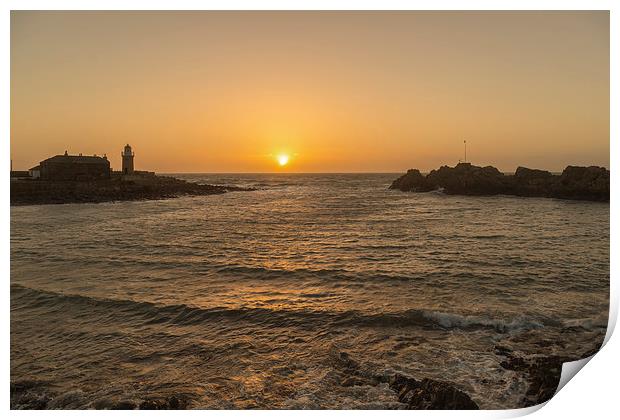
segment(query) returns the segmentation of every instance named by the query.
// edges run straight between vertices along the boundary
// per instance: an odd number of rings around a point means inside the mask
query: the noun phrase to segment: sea
[[[483,409],[519,408],[528,386],[526,373],[503,369],[497,346],[508,347],[521,356],[558,355],[575,359],[602,343],[608,321],[610,253],[610,212],[608,203],[502,196],[481,197],[451,196],[440,192],[406,193],[387,189],[396,174],[175,174],[179,178],[199,183],[253,187],[257,190],[165,200],[10,207],[10,370],[13,408],[40,407],[66,409],[109,408],[177,397],[189,409],[372,409],[404,407],[386,383],[354,384],[337,362],[343,353],[366,371],[446,381],[465,392]]]

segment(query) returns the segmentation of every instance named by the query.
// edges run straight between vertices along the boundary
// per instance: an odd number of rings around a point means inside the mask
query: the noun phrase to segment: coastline
[[[148,175],[146,176],[123,176],[104,180],[84,181],[53,181],[12,179],[10,191],[10,206],[17,206],[51,204],[86,203],[96,203],[121,201],[161,200],[186,196],[196,196],[220,194],[236,191],[251,191],[255,189],[231,186],[198,184],[169,176]]]
[[[356,387],[382,389],[390,398],[379,403],[374,409],[425,410],[473,410],[488,409],[473,399],[471,395],[448,377],[440,380],[427,377],[416,378],[402,372],[381,369],[379,364],[364,364],[354,359],[346,352],[332,346],[329,352],[329,359],[333,370],[332,375],[338,387],[354,389]],[[12,378],[10,382],[10,406],[12,410],[34,409],[38,410],[64,408],[128,410],[162,410],[213,409],[218,408],[199,402],[195,395],[174,392],[162,392],[139,394],[127,397],[95,399],[83,406],[78,405],[79,400],[72,401],[72,391],[64,394],[53,391],[51,382],[28,378],[17,380]],[[545,403],[553,397],[559,384],[563,363],[588,357],[597,353],[600,348],[599,343],[578,358],[555,355],[519,355],[518,351],[496,343],[493,353],[504,359],[498,367],[504,370],[519,373],[526,382],[525,394],[521,396],[519,406],[504,409],[516,409],[529,407]],[[330,409],[327,407],[317,406],[312,409]],[[79,391],[73,391],[76,397],[81,395]],[[247,408],[262,409],[262,407],[245,407]],[[288,407],[298,409],[303,407]]]

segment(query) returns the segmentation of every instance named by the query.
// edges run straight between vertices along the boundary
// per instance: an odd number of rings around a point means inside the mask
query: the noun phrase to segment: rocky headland
[[[118,176],[110,179],[91,181],[53,181],[22,179],[11,180],[10,197],[10,205],[19,205],[53,204],[74,203],[95,203],[116,201],[151,200],[174,198],[182,196],[195,196],[217,194],[221,194],[232,191],[248,191],[252,189],[229,186],[207,185],[194,183],[167,176],[146,175],[128,177]]]
[[[610,172],[606,168],[594,166],[587,167],[569,166],[559,175],[542,170],[518,167],[514,175],[506,175],[493,166],[480,167],[467,163],[460,163],[454,167],[444,166],[425,175],[416,169],[411,169],[405,174],[393,181],[389,188],[409,192],[426,192],[441,189],[447,194],[462,195],[511,195],[527,197],[542,197],[577,200],[609,201],[610,193]]]

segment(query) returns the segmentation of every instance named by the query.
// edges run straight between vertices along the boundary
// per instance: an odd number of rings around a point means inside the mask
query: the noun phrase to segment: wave
[[[450,276],[450,273],[434,273],[432,274],[422,273],[418,275],[403,275],[382,273],[364,272],[363,273],[341,269],[311,269],[307,268],[287,269],[283,269],[234,265],[211,265],[206,272],[212,271],[218,274],[225,275],[234,276],[238,278],[249,278],[253,280],[268,280],[281,279],[290,280],[291,278],[300,279],[307,279],[318,280],[322,282],[375,282],[386,283],[419,282],[422,284],[432,282],[435,288],[443,285],[437,278]],[[482,280],[487,280],[488,276],[484,275],[477,275],[476,278]]]
[[[436,282],[439,274],[451,275],[448,273],[435,273],[431,275],[423,273],[416,275],[404,275],[368,272],[359,272],[341,269],[321,269],[299,268],[290,269],[278,268],[271,268],[233,264],[224,264],[208,261],[184,260],[164,260],[153,257],[166,254],[166,250],[151,249],[151,256],[142,257],[117,255],[111,256],[82,257],[82,261],[90,266],[99,265],[107,267],[111,265],[121,268],[129,267],[130,268],[145,267],[151,270],[156,269],[170,270],[181,269],[194,275],[219,275],[241,279],[262,280],[293,279],[329,281],[360,282],[373,281],[398,283],[407,281]],[[13,251],[15,257],[34,262],[39,262],[45,253],[37,251],[20,251]],[[45,255],[46,262],[63,263],[71,263],[73,256],[66,257]],[[197,253],[192,255],[192,248],[183,251],[188,258],[201,255]],[[479,275],[475,277],[486,281],[486,275]],[[360,257],[360,259],[377,260],[371,257]],[[381,249],[401,249],[397,247],[384,247]],[[184,248],[178,245],[177,250]]]
[[[544,323],[538,320],[528,318],[523,316],[519,316],[509,320],[488,318],[477,316],[466,316],[455,314],[439,312],[426,312],[425,316],[434,321],[444,328],[488,327],[492,328],[499,332],[507,332],[519,330],[531,330],[545,327],[546,322],[547,326],[558,326],[558,324],[548,319]]]
[[[59,293],[30,288],[14,283],[11,287],[11,304],[14,311],[24,307],[66,312],[90,319],[97,317],[110,319],[116,322],[138,322],[142,324],[197,325],[211,321],[241,322],[282,327],[301,327],[309,329],[318,329],[326,327],[369,328],[414,327],[447,330],[455,329],[466,330],[475,330],[486,329],[501,333],[550,327],[562,327],[563,323],[550,319],[534,319],[523,316],[507,319],[487,317],[480,315],[466,315],[419,309],[413,309],[402,312],[388,313],[366,313],[352,310],[339,312],[315,310],[302,310],[240,307],[236,308],[219,307],[203,308],[185,304],[167,305],[129,300],[103,298]],[[578,324],[583,328],[597,328],[597,323],[591,324],[585,321]]]
[[[408,287],[429,287],[435,289],[441,289],[457,287],[488,287],[494,289],[499,285],[514,286],[515,282],[528,283],[535,283],[540,280],[533,277],[510,277],[499,271],[470,273],[451,269],[452,260],[440,257],[440,252],[431,253],[435,262],[441,262],[445,267],[431,271],[407,272],[370,271],[358,271],[336,268],[270,268],[262,266],[231,264],[197,258],[202,256],[193,248],[175,244],[176,252],[184,253],[184,258],[160,258],[168,252],[165,248],[152,248],[149,255],[140,256],[123,254],[104,256],[80,256],[82,262],[92,268],[99,266],[108,269],[111,265],[122,271],[126,268],[133,270],[143,267],[149,271],[166,270],[181,270],[186,278],[202,279],[207,278],[217,281],[245,280],[260,281],[288,281],[296,280],[321,284],[347,284],[358,286],[367,284],[387,286],[407,284]],[[12,251],[15,257],[35,263],[39,263],[43,257],[47,263],[71,263],[76,256],[72,255],[65,257],[44,255],[43,251]],[[584,286],[568,283],[557,285],[563,289],[571,288],[581,292]],[[359,261],[381,262],[381,257],[371,256],[358,256]],[[525,261],[509,261],[511,267],[529,264]],[[388,249],[392,247],[374,247],[374,249]],[[547,286],[539,283],[535,287]],[[403,249],[395,245],[393,249]]]

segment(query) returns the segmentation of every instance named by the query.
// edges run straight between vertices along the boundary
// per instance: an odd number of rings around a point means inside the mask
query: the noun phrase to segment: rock
[[[513,178],[513,194],[521,196],[549,196],[553,188],[556,183],[555,176],[548,171],[518,167]]]
[[[449,383],[426,378],[420,381],[407,377],[403,375],[397,374],[390,381],[390,388],[396,391],[400,402],[406,404],[408,409],[457,409],[464,410],[479,409],[478,405],[465,393],[458,389],[453,385]]]
[[[459,163],[456,167],[452,168],[447,166],[443,166],[438,170],[433,170],[427,177],[429,181],[438,186],[444,188],[444,192],[448,194],[477,195],[492,195],[504,193],[507,189],[507,179],[501,172],[492,166],[480,167],[472,165],[469,163]]]
[[[414,379],[401,374],[395,374],[387,378],[390,388],[398,391],[399,392],[405,388],[413,388],[418,387],[420,382]]]
[[[435,185],[422,175],[419,170],[415,169],[410,169],[406,174],[393,181],[389,188],[392,189],[397,189],[402,191],[421,192],[425,192],[432,191],[438,187]]]
[[[515,356],[509,353],[506,359],[499,364],[505,369],[524,373],[529,383],[525,395],[522,399],[522,403],[523,407],[533,406],[547,401],[552,398],[556,391],[559,384],[562,364],[571,359],[559,357],[555,355],[549,356],[537,356],[526,358]]]
[[[568,166],[563,172],[559,179],[554,191],[554,196],[561,198],[574,199],[604,201],[609,201],[610,191],[610,172],[605,168],[593,166],[585,167]]]
[[[518,372],[522,372],[528,382],[528,386],[524,395],[521,401],[523,407],[533,406],[547,401],[552,398],[556,391],[560,380],[562,364],[570,361],[583,359],[596,353],[600,348],[603,343],[598,343],[589,350],[580,355],[570,357],[567,355],[529,355],[517,356],[512,349],[499,345],[495,345],[495,353],[506,358],[500,362],[500,366],[505,369]]]
[[[481,167],[466,163],[460,163],[454,167],[443,166],[437,170],[433,170],[425,178],[417,169],[411,169],[392,183],[389,189],[397,189],[403,191],[422,192],[442,188],[446,194],[472,195],[492,195],[501,194],[521,196],[600,201],[609,201],[609,185],[610,175],[609,170],[599,167],[584,167],[568,166],[560,176],[542,170],[519,167],[514,175],[505,175],[492,166]]]
[[[541,180],[547,180],[555,176],[548,171],[536,169],[531,169],[519,166],[515,172],[514,176],[522,182],[530,182],[537,183]]]
[[[132,410],[136,408],[136,404],[134,402],[130,401],[120,401],[115,404],[115,405],[111,407],[111,409],[116,410]]]
[[[555,393],[559,384],[561,373],[562,364],[567,360],[561,358],[557,356],[549,356],[534,360],[528,367],[528,372],[530,379],[530,384],[526,393],[526,399],[528,398],[535,404],[537,404],[551,399]]]
[[[139,408],[141,410],[154,410],[161,409],[161,404],[159,401],[149,400],[145,400],[140,403]]]
[[[172,396],[164,400],[158,399],[147,399],[141,402],[139,406],[139,410],[172,410],[185,409],[187,406],[187,401],[180,399],[175,396]]]
[[[176,396],[173,396],[168,399],[168,405],[169,409],[178,409],[181,407],[181,403]]]
[[[340,371],[346,377],[340,381],[340,386],[346,387],[357,386],[376,386],[381,383],[387,383],[390,389],[395,392],[398,400],[408,409],[479,409],[478,405],[465,393],[451,383],[425,378],[420,381],[400,373],[391,375],[374,373],[372,369],[361,365],[350,357],[348,353],[335,350],[331,352],[334,367]]]
[[[522,357],[509,356],[507,360],[500,362],[500,366],[504,368],[504,369],[518,371],[527,369],[529,365],[525,361]]]
[[[16,409],[39,410],[47,409],[52,398],[46,393],[47,382],[34,380],[23,380],[10,383],[10,409]]]

